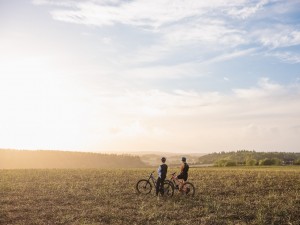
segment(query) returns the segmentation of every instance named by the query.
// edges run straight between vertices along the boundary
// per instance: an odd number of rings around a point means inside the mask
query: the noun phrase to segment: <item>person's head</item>
[[[186,157],[182,157],[182,162],[186,163],[184,162],[186,162]]]
[[[166,157],[162,157],[161,160],[164,164],[166,161]]]

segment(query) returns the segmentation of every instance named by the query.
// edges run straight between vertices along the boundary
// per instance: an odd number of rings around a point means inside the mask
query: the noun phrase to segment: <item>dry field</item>
[[[196,195],[192,198],[174,194],[173,198],[155,198],[153,190],[150,195],[144,196],[136,194],[135,187],[137,180],[148,176],[152,169],[122,169],[116,170],[82,169],[69,170],[65,169],[25,170],[0,170],[0,224],[118,224],[187,224],[220,225],[233,224],[300,225],[300,167],[294,167],[252,168],[240,167],[238,168],[197,168],[190,170],[190,182],[194,183],[196,190]],[[177,170],[170,168],[169,173]]]

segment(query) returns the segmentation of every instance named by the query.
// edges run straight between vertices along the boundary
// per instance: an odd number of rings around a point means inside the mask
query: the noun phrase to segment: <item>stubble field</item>
[[[139,179],[146,178],[153,169],[127,169],[103,170],[95,169],[69,170],[65,169],[59,170],[54,169],[36,170],[0,170],[0,224],[114,224],[193,224],[216,225],[237,224],[300,225],[300,167],[250,168],[240,167],[242,168],[191,168],[189,181],[195,184],[196,192],[194,197],[182,196],[176,193],[172,198],[155,198],[153,189],[150,195],[145,196],[136,194],[135,185]],[[170,167],[169,174],[178,170]]]

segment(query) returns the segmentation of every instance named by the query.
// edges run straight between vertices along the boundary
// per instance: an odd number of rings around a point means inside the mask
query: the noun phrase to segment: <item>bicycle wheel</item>
[[[173,185],[170,181],[166,180],[168,181],[165,181],[163,186],[164,194],[164,195],[168,197],[172,197],[174,193],[174,189]]]
[[[139,194],[148,194],[150,193],[152,189],[152,185],[151,184],[148,180],[142,179],[143,180],[139,180],[136,185],[136,189]]]
[[[189,182],[185,182],[182,187],[181,190],[182,194],[190,196],[194,196],[195,192],[195,188],[193,184]]]

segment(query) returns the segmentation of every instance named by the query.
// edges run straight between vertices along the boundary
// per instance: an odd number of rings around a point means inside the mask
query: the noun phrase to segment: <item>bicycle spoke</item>
[[[187,182],[183,185],[182,190],[182,194],[192,196],[194,196],[195,192],[195,189],[192,183],[188,182]]]
[[[152,186],[149,181],[145,180],[142,180],[138,181],[138,182],[136,186],[136,190],[137,188],[138,193],[145,194],[149,194],[151,192],[152,188]]]

